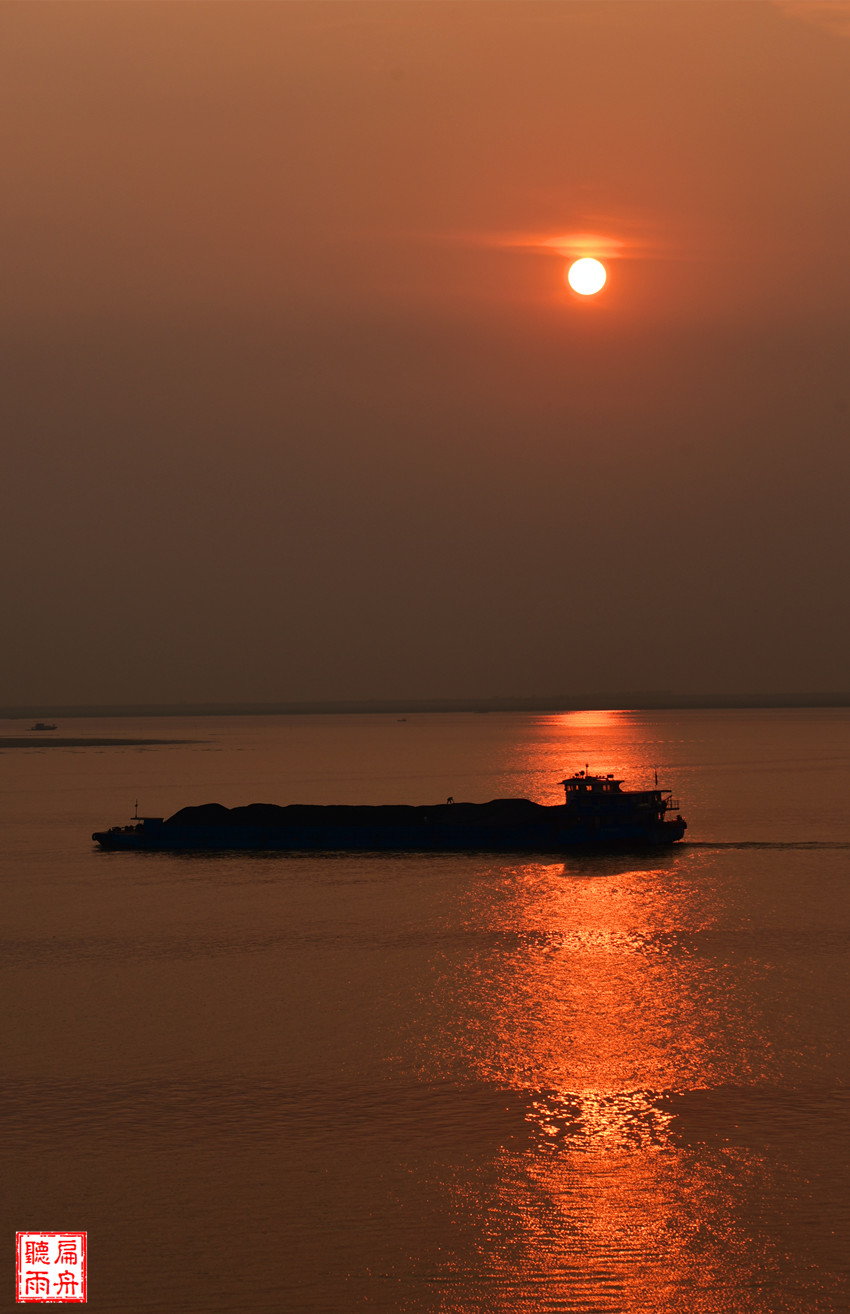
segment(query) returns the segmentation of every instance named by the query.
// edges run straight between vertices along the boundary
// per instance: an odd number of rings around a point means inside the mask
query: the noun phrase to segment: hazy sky
[[[848,441],[850,397],[850,6],[837,3],[446,0],[81,3],[1,4],[3,450],[4,642],[0,651],[0,704],[526,695],[629,689],[717,692],[848,689]],[[587,233],[610,259],[607,289],[591,301],[566,292],[563,256]]]

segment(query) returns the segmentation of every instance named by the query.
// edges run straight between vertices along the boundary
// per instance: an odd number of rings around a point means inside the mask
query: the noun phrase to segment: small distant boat
[[[53,731],[58,728],[56,724],[38,721],[30,727],[30,731]]]
[[[562,781],[566,796],[563,804],[550,806],[519,798],[498,799],[487,803],[454,803],[414,806],[288,805],[255,804],[229,809],[217,803],[185,808],[166,819],[134,816],[130,825],[93,833],[92,839],[107,850],[225,850],[471,852],[477,851],[558,853],[572,849],[598,851],[668,845],[682,839],[687,826],[669,789],[625,791],[613,775],[596,775],[584,770]]]

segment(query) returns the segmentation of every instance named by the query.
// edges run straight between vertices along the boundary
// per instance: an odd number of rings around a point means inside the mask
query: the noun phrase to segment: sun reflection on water
[[[653,788],[657,769],[661,788],[681,784],[664,765],[670,757],[671,745],[663,741],[648,741],[640,714],[624,709],[593,709],[542,715],[535,719],[527,736],[517,743],[516,752],[504,781],[504,793],[509,794],[518,792],[549,804],[563,801],[562,779],[584,769],[600,775],[611,773],[629,789]]]
[[[531,1099],[527,1116],[538,1137],[541,1148],[554,1150],[568,1148],[572,1150],[637,1150],[656,1149],[669,1144],[669,1131],[673,1116],[671,1112],[658,1106],[658,1092],[643,1090],[632,1091],[619,1089],[597,1090],[586,1089],[579,1094],[555,1091],[541,1092]]]
[[[504,1287],[498,1308],[693,1311],[721,1314],[712,1284],[722,1291],[733,1251],[737,1274],[753,1284],[774,1261],[768,1244],[746,1216],[767,1191],[763,1158],[750,1149],[720,1145],[712,1159],[683,1143],[675,1100],[752,1076],[758,1050],[745,1000],[728,997],[723,970],[706,963],[699,944],[717,917],[711,894],[694,880],[700,857],[680,849],[663,855],[604,857],[492,867],[470,891],[465,905],[466,929],[479,946],[473,965],[453,979],[450,965],[444,978],[443,1016],[453,1018],[443,1042],[480,1080],[520,1096],[529,1135],[526,1148],[505,1152],[497,1168],[497,1200],[485,1210],[493,1246],[484,1266]],[[745,1308],[769,1314],[756,1294]],[[494,1212],[502,1230],[491,1228]]]
[[[620,709],[589,709],[560,713],[544,718],[544,724],[559,727],[567,731],[573,731],[579,729],[598,729],[602,728],[611,729],[615,728],[621,718],[629,714]]]

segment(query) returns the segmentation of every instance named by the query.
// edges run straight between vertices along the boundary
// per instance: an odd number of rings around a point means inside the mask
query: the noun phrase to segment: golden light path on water
[[[719,1143],[711,1153],[691,1147],[685,1127],[713,1092],[771,1079],[772,1058],[740,986],[760,969],[737,963],[737,989],[728,992],[724,965],[708,966],[699,951],[700,937],[713,931],[717,911],[695,882],[701,858],[684,850],[659,856],[585,859],[581,864],[532,862],[494,868],[469,894],[463,927],[482,944],[474,971],[445,968],[434,1005],[442,1021],[455,1019],[441,1039],[447,1073],[467,1064],[482,1082],[522,1096],[529,1139],[526,1147],[504,1149],[490,1186],[458,1192],[457,1214],[480,1213],[481,1265],[500,1293],[493,1308],[579,1310],[727,1311],[730,1263],[748,1293],[734,1308],[773,1314],[758,1288],[783,1259],[774,1241],[757,1223],[774,1184],[763,1155],[750,1146]],[[543,797],[567,759],[563,746],[591,729],[609,739],[606,762],[590,762],[591,770],[607,767],[636,787],[651,785],[652,765],[634,759],[618,737],[618,713],[574,713],[549,722],[549,743],[531,746],[535,761],[514,764],[538,776]]]

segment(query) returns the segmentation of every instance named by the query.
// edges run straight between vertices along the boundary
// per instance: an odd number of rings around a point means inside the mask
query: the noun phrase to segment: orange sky
[[[420,2],[79,4],[0,6],[3,118],[3,399],[8,467],[7,559],[17,562],[7,612],[17,642],[0,659],[0,703],[527,694],[605,689],[820,690],[846,687],[847,627],[840,598],[846,572],[850,182],[850,6],[825,3]],[[615,253],[605,292],[589,303],[564,293],[559,239],[597,232]]]

